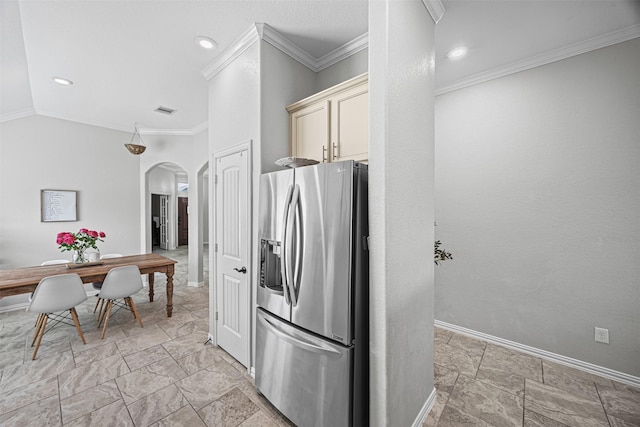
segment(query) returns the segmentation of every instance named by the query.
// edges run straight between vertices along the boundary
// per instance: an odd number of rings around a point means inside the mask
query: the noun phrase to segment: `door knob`
[[[232,268],[236,271],[240,273],[246,274],[247,270],[246,271],[246,267],[243,266],[241,269],[236,268]]]

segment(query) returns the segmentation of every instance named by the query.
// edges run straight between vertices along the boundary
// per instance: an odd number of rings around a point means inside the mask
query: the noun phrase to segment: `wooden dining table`
[[[173,287],[174,265],[178,262],[171,259],[155,253],[136,255],[105,259],[95,263],[89,263],[78,265],[72,263],[53,265],[28,267],[4,270],[0,270],[0,297],[23,294],[33,292],[40,281],[45,277],[64,274],[77,273],[84,283],[103,282],[107,274],[112,268],[133,265],[137,266],[142,274],[148,274],[149,288],[149,301],[153,303],[154,295],[154,274],[157,272],[166,274],[167,317],[172,317],[173,301]]]

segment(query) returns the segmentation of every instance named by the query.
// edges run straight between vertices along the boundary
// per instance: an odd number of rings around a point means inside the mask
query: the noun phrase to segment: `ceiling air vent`
[[[159,107],[155,109],[155,111],[161,113],[169,115],[175,114],[176,110],[171,108],[160,106]]]

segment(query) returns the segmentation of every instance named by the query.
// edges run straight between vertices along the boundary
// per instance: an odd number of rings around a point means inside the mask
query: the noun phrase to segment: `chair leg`
[[[95,313],[97,309],[101,302],[103,303],[103,299],[99,298],[98,298],[96,302],[96,304],[94,308],[93,313]]]
[[[133,310],[132,307],[133,301],[131,297],[125,297],[124,300],[129,310],[132,314],[134,318],[135,319],[137,320],[136,314]]]
[[[34,352],[32,356],[32,360],[35,360],[41,341],[45,331],[46,325],[48,318],[46,314],[45,314],[42,322],[41,323],[38,337],[36,345]]]
[[[42,313],[40,313],[39,315],[38,313],[38,318],[36,320],[36,324],[32,326],[37,329],[38,329],[38,325],[42,319]]]
[[[106,316],[102,334],[100,339],[104,339],[108,324],[111,312],[113,306],[113,302],[112,300],[108,300],[106,309],[104,310],[108,310]]]
[[[34,329],[34,333],[32,341],[31,347],[33,347],[37,338],[43,318],[46,315],[42,313],[41,312],[38,316]]]
[[[99,310],[98,323],[98,327],[100,327],[104,319],[109,302],[107,299],[106,303],[104,299],[103,299],[100,306]]]
[[[128,303],[134,316],[138,321],[141,327],[143,328],[143,323],[139,314],[134,303],[132,298],[130,297],[128,297]]]
[[[76,328],[81,339],[83,343],[83,344],[87,344],[83,334],[78,318],[77,313],[75,307],[70,309],[70,312],[75,324]]]

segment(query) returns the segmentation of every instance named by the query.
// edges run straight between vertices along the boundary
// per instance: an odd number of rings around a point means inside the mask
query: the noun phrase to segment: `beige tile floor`
[[[640,389],[506,348],[481,341],[440,328],[435,328],[435,383],[437,394],[436,404],[423,427],[474,426],[575,427],[603,426],[610,427],[640,427]]]
[[[77,309],[87,343],[83,346],[73,326],[60,326],[45,335],[36,360],[32,362],[30,342],[36,315],[22,310],[0,314],[0,426],[177,426],[289,426],[289,422],[263,398],[256,393],[253,381],[244,367],[222,350],[206,343],[208,330],[208,287],[187,287],[187,252],[184,247],[174,251],[158,251],[178,261],[174,278],[174,306],[172,318],[166,318],[165,277],[157,273],[155,283],[155,301],[149,304],[146,288],[135,296],[134,300],[144,322],[144,328],[140,328],[130,312],[122,310],[112,317],[105,339],[101,340],[93,310],[96,299],[92,297]]]
[[[167,318],[165,312],[164,277],[156,276],[156,302],[149,303],[144,290],[134,298],[145,324],[141,329],[130,313],[122,311],[114,316],[105,339],[101,341],[93,309],[95,299],[91,298],[77,310],[88,344],[82,345],[73,327],[62,326],[47,334],[35,361],[31,361],[30,337],[36,316],[23,310],[0,314],[0,426],[280,426],[291,424],[258,394],[246,369],[221,349],[206,344],[208,325],[208,288],[187,288],[187,253],[183,248],[166,254],[180,263],[176,266],[173,318]],[[581,426],[640,427],[640,390],[632,387],[437,328],[435,332],[435,375],[437,402],[424,426]]]

